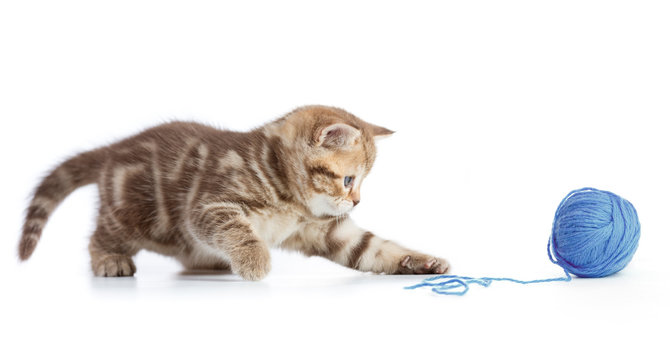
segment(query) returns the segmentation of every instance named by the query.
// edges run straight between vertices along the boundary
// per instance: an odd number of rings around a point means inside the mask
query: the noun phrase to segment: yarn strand
[[[405,287],[405,289],[414,289],[422,287],[431,287],[433,292],[443,295],[454,295],[461,296],[466,294],[469,290],[471,284],[476,284],[485,287],[489,287],[493,281],[506,281],[524,285],[537,283],[556,282],[560,281],[567,282],[573,280],[570,275],[564,268],[565,277],[531,280],[520,280],[512,278],[502,277],[498,278],[494,277],[483,277],[477,278],[453,275],[440,275],[424,279],[421,283]],[[442,279],[447,279],[446,281],[434,282]]]

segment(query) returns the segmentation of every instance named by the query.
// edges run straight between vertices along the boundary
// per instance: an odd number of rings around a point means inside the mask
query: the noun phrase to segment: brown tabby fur
[[[365,122],[341,109],[322,106],[308,106],[299,108],[277,120],[249,132],[224,131],[192,122],[172,122],[152,128],[117,143],[77,155],[58,166],[38,186],[26,214],[19,250],[19,258],[26,261],[33,253],[47,219],[61,201],[78,187],[93,183],[99,185],[100,205],[97,227],[89,244],[92,269],[96,276],[132,276],[136,270],[132,257],[142,248],[177,258],[188,269],[230,269],[247,280],[261,280],[270,270],[270,246],[296,250],[308,255],[318,255],[355,269],[390,274],[423,273],[445,273],[449,267],[445,260],[413,251],[359,228],[346,215],[360,200],[360,184],[371,168],[376,155],[375,138],[391,135],[391,131]],[[354,177],[350,186],[344,186],[344,176]]]

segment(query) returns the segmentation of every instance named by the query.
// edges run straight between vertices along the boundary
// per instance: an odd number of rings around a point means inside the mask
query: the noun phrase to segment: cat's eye
[[[344,179],[344,185],[345,187],[349,187],[352,183],[353,179],[353,176],[345,176]]]

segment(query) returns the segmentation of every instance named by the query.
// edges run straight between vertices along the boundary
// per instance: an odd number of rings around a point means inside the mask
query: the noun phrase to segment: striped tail
[[[105,147],[79,154],[67,160],[61,164],[45,177],[36,190],[27,211],[18,250],[19,257],[22,261],[28,259],[33,252],[40,238],[43,229],[49,217],[58,205],[70,194],[76,189],[82,186],[96,182],[106,156]]]

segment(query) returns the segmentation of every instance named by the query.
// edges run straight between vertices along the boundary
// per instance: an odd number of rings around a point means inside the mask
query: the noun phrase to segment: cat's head
[[[348,213],[361,201],[361,184],[371,169],[376,155],[375,141],[390,136],[393,132],[385,128],[370,124],[339,108],[320,106],[308,106],[296,110],[285,117],[293,132],[299,161],[295,166],[300,168],[301,176],[295,180],[299,182],[300,197],[314,216],[339,216]]]

